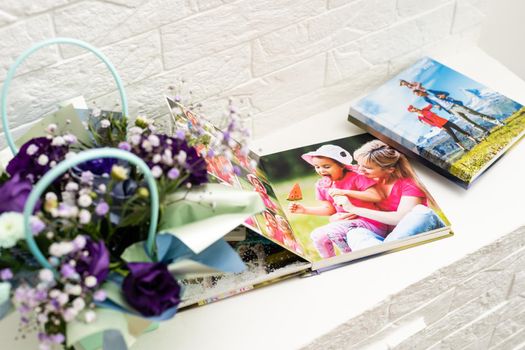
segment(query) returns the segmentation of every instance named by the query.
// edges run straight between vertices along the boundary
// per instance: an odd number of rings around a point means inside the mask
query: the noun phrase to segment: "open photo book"
[[[514,144],[525,135],[525,110],[521,104],[460,73],[433,59],[425,57],[391,79],[378,88],[352,104],[348,117],[349,121],[465,188],[467,188]]]
[[[450,223],[416,175],[404,155],[365,132],[342,138],[262,156],[252,152],[234,152],[229,160],[224,157],[207,166],[213,181],[238,188],[258,192],[265,206],[263,212],[247,220],[243,226],[226,237],[237,251],[248,267],[244,273],[201,277],[186,281],[182,307],[210,302],[288,277],[320,271],[361,258],[405,248],[451,235]],[[191,125],[202,118],[170,98],[167,98],[174,128]],[[221,137],[221,131],[206,122],[203,127],[209,139]],[[201,145],[200,149],[205,151],[206,145]]]

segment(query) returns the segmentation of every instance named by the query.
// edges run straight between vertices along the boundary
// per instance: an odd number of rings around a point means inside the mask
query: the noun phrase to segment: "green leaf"
[[[257,192],[240,190],[228,186],[216,184],[209,184],[187,191],[180,191],[169,197],[170,203],[164,208],[158,231],[173,234],[193,251],[199,253],[242,223],[249,217],[264,210],[264,205]]]
[[[146,253],[144,247],[144,241],[142,241],[133,244],[127,248],[125,250],[121,256],[122,259],[127,262],[152,262],[152,260]]]
[[[104,308],[95,308],[96,320],[91,323],[86,323],[76,320],[66,323],[66,330],[67,346],[70,347],[83,340],[89,341],[93,346],[97,343],[96,336],[100,335],[100,345],[102,344],[101,339],[103,332],[107,330],[117,330],[121,332],[126,343],[130,347],[135,342],[135,338],[129,333],[127,320],[124,314],[118,311]],[[93,336],[96,338],[87,339]]]

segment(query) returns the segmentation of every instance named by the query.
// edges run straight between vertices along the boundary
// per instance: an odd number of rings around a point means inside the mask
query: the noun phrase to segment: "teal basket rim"
[[[159,199],[157,187],[155,180],[148,166],[143,160],[131,153],[126,151],[114,148],[101,148],[84,151],[79,153],[74,156],[59,163],[45,174],[36,184],[30,193],[25,205],[23,214],[25,237],[31,252],[42,267],[50,269],[57,275],[57,272],[45,257],[37,245],[32,233],[30,220],[36,204],[39,199],[47,188],[54,182],[56,178],[63,174],[71,168],[89,160],[101,158],[116,158],[127,161],[137,166],[142,172],[146,180],[149,189],[151,205],[150,222],[146,246],[146,250],[149,255],[153,257],[153,252],[159,212]]]
[[[93,53],[107,66],[113,77],[117,86],[122,104],[122,114],[129,117],[127,100],[122,81],[114,66],[104,54],[96,48],[87,43],[80,40],[69,38],[59,37],[50,39],[37,43],[22,53],[10,67],[8,71],[4,82],[0,99],[2,126],[8,145],[13,155],[14,155],[18,152],[18,148],[14,143],[8,123],[7,114],[7,93],[17,68],[32,54],[42,48],[55,44],[69,44],[81,47]]]

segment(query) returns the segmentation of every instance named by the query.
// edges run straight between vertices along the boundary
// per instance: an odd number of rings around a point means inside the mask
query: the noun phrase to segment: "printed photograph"
[[[464,181],[468,182],[481,170],[502,150],[522,135],[525,129],[525,111],[522,105],[430,58],[424,58],[355,104],[352,108],[367,118],[365,124],[446,170]]]
[[[316,261],[362,249],[387,242],[409,238],[415,235],[448,226],[449,222],[418,179],[404,155],[368,134],[360,135],[285,151],[262,157],[261,161],[278,200],[299,243],[309,260]],[[279,217],[267,209],[269,230],[276,230],[279,226]]]

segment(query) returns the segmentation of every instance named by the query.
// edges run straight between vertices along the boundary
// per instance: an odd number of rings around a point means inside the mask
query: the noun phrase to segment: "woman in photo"
[[[405,238],[445,226],[444,222],[440,218],[428,205],[432,204],[432,199],[417,179],[405,156],[381,141],[375,140],[365,144],[354,152],[354,157],[359,165],[359,170],[366,178],[377,180],[376,187],[384,199],[376,203],[379,210],[367,208],[355,207],[345,196],[339,196],[335,199],[335,203],[351,213],[386,224],[391,228],[385,236],[364,228],[350,229],[347,234],[347,243],[353,251],[381,243]]]

